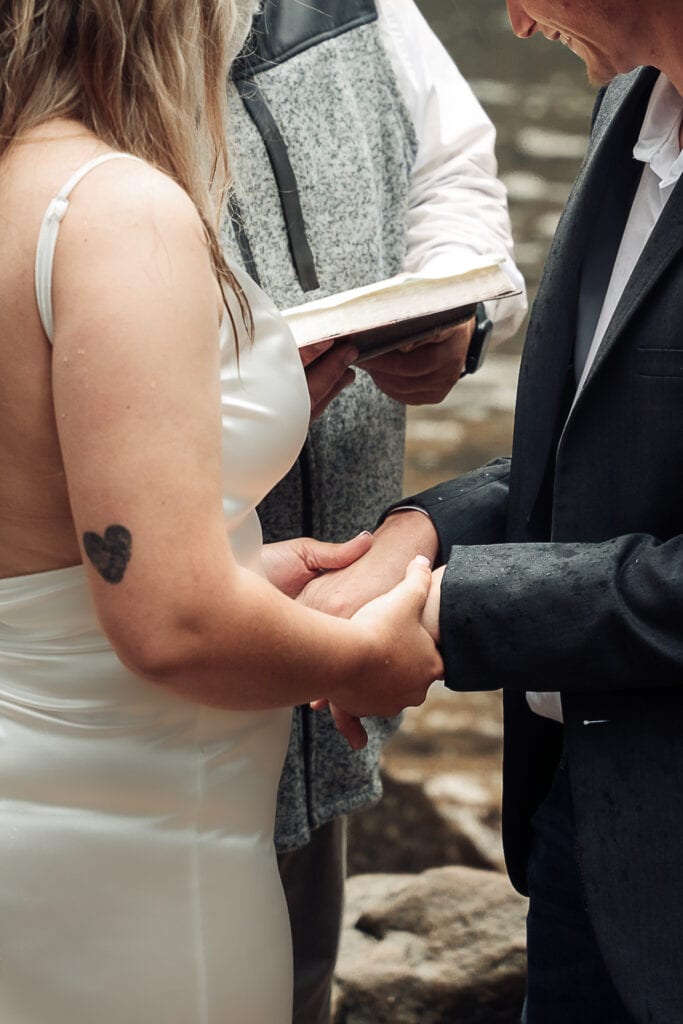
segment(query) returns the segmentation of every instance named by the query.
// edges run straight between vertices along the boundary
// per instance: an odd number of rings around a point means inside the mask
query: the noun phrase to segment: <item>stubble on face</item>
[[[598,59],[589,54],[582,56],[586,69],[589,84],[594,87],[601,87],[610,83],[620,72],[616,67],[603,58]]]
[[[559,32],[559,39],[584,62],[590,83],[596,87],[606,84],[619,74],[631,70],[640,63],[634,43],[642,37],[642,5],[645,0],[530,0],[539,11],[539,24],[552,39],[552,30]]]

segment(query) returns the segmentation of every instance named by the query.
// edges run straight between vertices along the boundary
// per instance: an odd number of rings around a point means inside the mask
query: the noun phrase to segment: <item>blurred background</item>
[[[519,41],[510,30],[504,0],[418,0],[419,7],[454,59],[497,128],[497,152],[500,175],[507,187],[518,263],[527,281],[530,305],[535,296],[548,246],[585,150],[594,96],[581,62],[559,44],[551,44],[541,36]],[[407,713],[402,729],[385,751],[386,797],[380,807],[354,817],[351,827],[350,872],[418,871],[443,864],[462,863],[480,867],[502,868],[499,829],[501,730],[500,693],[452,695],[435,685],[424,707]],[[525,327],[515,337],[490,355],[479,374],[460,383],[442,405],[409,410],[405,494],[467,471],[511,450],[514,398]]]
[[[551,44],[541,36],[519,41],[510,30],[504,0],[418,0],[419,7],[458,65],[497,129],[497,152],[500,176],[507,186],[518,265],[526,278],[530,303],[535,296],[548,246],[585,150],[595,90],[588,86],[582,62],[558,43]],[[461,383],[441,406],[411,410],[405,483],[408,493],[482,464],[495,454],[509,453],[514,395],[524,328],[488,360],[481,374]]]

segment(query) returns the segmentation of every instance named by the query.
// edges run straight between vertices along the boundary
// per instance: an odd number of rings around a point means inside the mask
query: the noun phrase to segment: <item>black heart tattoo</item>
[[[121,582],[131,556],[132,542],[132,534],[123,526],[114,524],[107,527],[103,537],[94,532],[86,532],[83,536],[84,549],[88,557],[100,575],[108,582],[115,584]]]

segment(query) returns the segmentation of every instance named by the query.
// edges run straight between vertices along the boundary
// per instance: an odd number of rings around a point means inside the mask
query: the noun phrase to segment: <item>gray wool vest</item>
[[[281,309],[390,276],[402,270],[406,245],[405,225],[411,174],[417,147],[414,128],[380,38],[374,2],[318,0],[314,9],[291,0],[268,0],[234,69],[229,89],[230,147],[234,188],[222,222],[222,239],[227,255],[245,267]],[[330,541],[342,541],[375,524],[378,514],[401,495],[406,408],[382,394],[361,370],[356,379],[312,426],[297,465],[258,508],[266,542],[307,535]],[[377,719],[368,722],[369,744],[363,752],[352,752],[336,730],[328,713],[312,713],[307,707],[295,709],[290,746],[280,785],[275,840],[280,853],[307,844],[311,830],[342,814],[367,806],[381,796],[378,762],[382,742],[394,731],[396,722]]]

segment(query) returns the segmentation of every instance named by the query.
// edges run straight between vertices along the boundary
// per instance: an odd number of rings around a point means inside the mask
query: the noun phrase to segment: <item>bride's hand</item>
[[[352,750],[361,750],[367,745],[368,736],[360,717],[350,714],[337,705],[325,699],[312,701],[310,705],[313,710],[318,711],[329,709],[337,729],[345,738]]]
[[[346,542],[338,544],[321,542],[310,538],[300,538],[264,545],[262,553],[262,564],[268,580],[282,592],[292,598],[296,598],[305,586],[323,571],[342,569],[350,565],[365,554],[372,545],[372,535],[366,531]]]
[[[429,560],[418,555],[408,566],[404,580],[387,593],[363,606],[349,621],[358,629],[358,652],[362,659],[361,668],[354,678],[346,680],[336,693],[329,693],[330,702],[347,714],[356,718],[370,715],[393,716],[408,706],[417,706],[424,701],[428,687],[443,674],[443,663],[432,639],[421,623],[421,618],[432,580]]]

